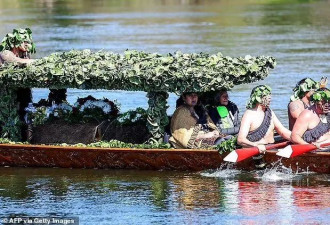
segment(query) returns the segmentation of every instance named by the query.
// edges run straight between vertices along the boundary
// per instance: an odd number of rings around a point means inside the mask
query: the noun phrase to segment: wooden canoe
[[[128,169],[153,170],[175,170],[198,171],[218,168],[224,163],[223,159],[227,154],[220,155],[217,150],[183,149],[124,149],[120,148],[70,147],[56,146],[32,145],[0,144],[0,166],[21,167],[50,167],[73,168],[91,168]],[[309,153],[290,159],[283,158],[282,162],[286,167],[290,167],[295,171],[311,171],[321,173],[330,174],[330,152],[319,152],[315,153]],[[253,159],[248,159],[235,165],[238,169],[255,170]],[[279,157],[276,154],[276,150],[268,150],[264,157],[266,163],[272,163],[278,161]]]

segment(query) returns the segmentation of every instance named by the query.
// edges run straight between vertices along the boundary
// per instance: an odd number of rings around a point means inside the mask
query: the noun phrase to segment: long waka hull
[[[212,169],[216,169],[225,163],[223,159],[227,154],[219,154],[217,150],[183,149],[134,149],[112,148],[73,147],[32,145],[0,144],[0,166],[21,167],[49,167],[72,168],[84,168],[89,169],[93,168],[124,169],[155,170],[174,170],[197,171]],[[293,171],[311,171],[319,173],[330,174],[330,152],[319,152],[315,153],[309,153],[290,159],[282,159],[283,166],[291,167]],[[238,163],[234,166],[239,169],[250,170],[255,170],[254,162],[251,158]],[[267,164],[275,163],[280,157],[276,156],[276,150],[270,150],[265,154],[264,159]]]

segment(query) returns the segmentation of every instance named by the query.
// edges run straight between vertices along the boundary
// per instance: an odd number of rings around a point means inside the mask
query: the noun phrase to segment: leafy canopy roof
[[[269,72],[269,68],[273,68],[276,64],[274,57],[264,56],[253,57],[249,56],[235,58],[225,57],[220,53],[211,55],[203,53],[184,54],[180,52],[176,52],[173,54],[162,55],[155,53],[149,53],[138,51],[126,51],[122,54],[101,51],[97,52],[72,50],[72,51],[60,53],[54,53],[49,56],[37,60],[33,63],[23,68],[13,64],[9,64],[0,68],[0,83],[14,87],[67,88],[96,89],[122,90],[133,91],[161,91],[179,93],[190,91],[201,92],[213,91],[225,88],[230,89],[235,85],[246,83],[254,82],[265,78]]]

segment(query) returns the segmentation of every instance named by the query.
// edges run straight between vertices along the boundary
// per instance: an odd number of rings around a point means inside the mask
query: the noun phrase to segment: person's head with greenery
[[[258,104],[260,104],[266,107],[269,107],[270,101],[271,92],[271,88],[267,85],[259,85],[252,89],[249,101],[246,107],[247,109],[251,109],[255,107]]]
[[[317,89],[319,90],[315,91],[311,97],[311,101],[316,105],[316,108],[320,110],[320,112],[324,114],[330,112],[330,90],[326,88],[321,88],[323,89]]]
[[[319,89],[314,92],[311,98],[311,102],[312,100],[315,104],[316,103],[321,101],[328,102],[330,101],[330,90],[326,88],[321,88],[323,89]]]
[[[31,29],[27,28],[25,29],[14,29],[12,33],[9,33],[5,36],[0,45],[0,52],[6,50],[12,51],[15,48],[20,50],[21,51],[31,53],[31,54],[36,53],[36,49],[32,39],[32,33]]]
[[[313,94],[314,90],[318,89],[319,87],[319,83],[310,78],[304,78],[298,82],[293,90],[294,94],[291,96],[290,100],[293,101],[299,99],[301,99],[307,95],[308,99]]]

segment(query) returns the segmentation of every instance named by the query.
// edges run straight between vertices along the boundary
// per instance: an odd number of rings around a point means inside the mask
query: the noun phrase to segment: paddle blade
[[[292,150],[291,145],[286,146],[285,148],[281,149],[280,148],[276,154],[278,156],[284,157],[286,158],[290,158],[292,153]]]
[[[307,152],[309,152],[317,149],[317,147],[315,145],[311,144],[300,144],[296,145],[290,145],[282,149],[280,149],[276,155],[287,158],[292,158],[298,156]]]
[[[251,148],[238,149],[234,151],[233,151],[227,155],[224,159],[224,161],[233,162],[239,162],[243,160],[259,154],[259,149],[257,147],[253,147]]]
[[[236,152],[236,150],[231,152],[224,158],[224,161],[231,162],[235,163],[236,161],[237,163],[238,155]]]

